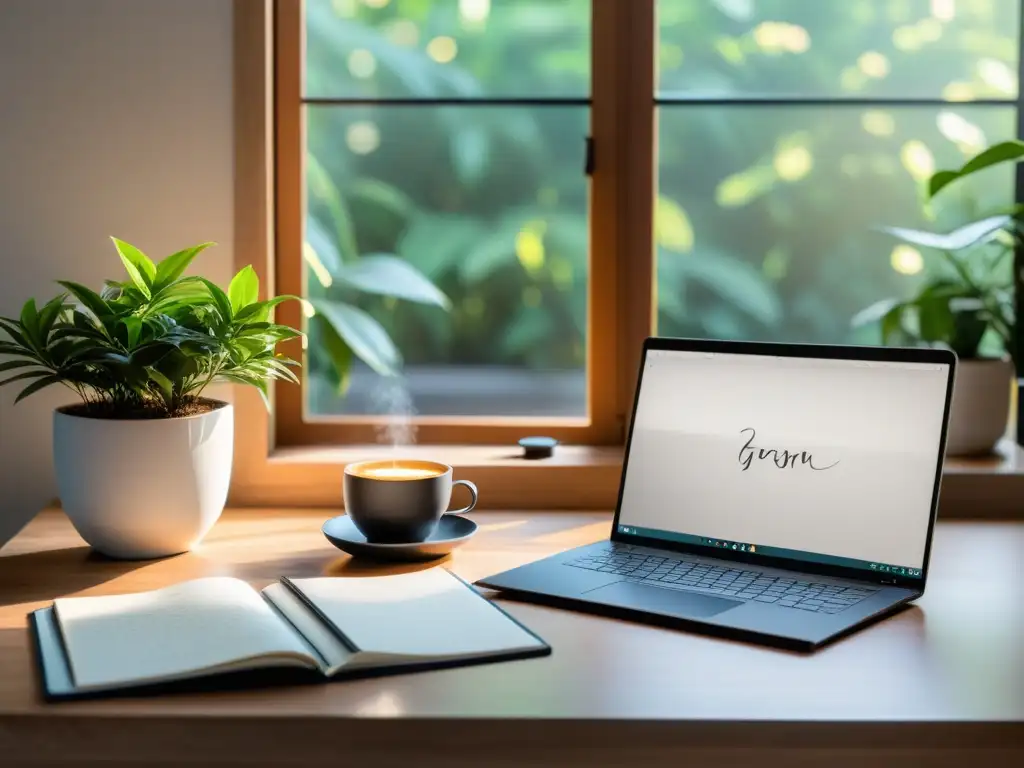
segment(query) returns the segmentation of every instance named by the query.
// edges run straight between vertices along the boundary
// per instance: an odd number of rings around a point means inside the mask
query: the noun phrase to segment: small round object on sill
[[[529,460],[549,458],[553,455],[554,449],[558,442],[555,438],[540,436],[531,436],[520,439],[518,443],[524,450],[523,458]]]

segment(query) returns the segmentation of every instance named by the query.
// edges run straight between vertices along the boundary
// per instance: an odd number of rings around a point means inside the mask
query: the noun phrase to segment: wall
[[[232,0],[1,0],[0,13],[0,315],[15,315],[27,297],[47,298],[56,293],[52,281],[61,277],[95,285],[121,268],[107,236],[117,235],[157,257],[202,240],[220,243],[201,257],[201,271],[221,283],[229,278],[232,261]],[[66,391],[44,391],[14,407],[15,387],[0,388],[0,544],[7,540],[56,494],[51,458],[51,410],[67,398]]]

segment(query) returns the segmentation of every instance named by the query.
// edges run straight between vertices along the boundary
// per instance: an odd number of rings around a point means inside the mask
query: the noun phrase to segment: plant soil
[[[80,403],[58,409],[63,413],[78,417],[111,420],[145,420],[179,418],[201,415],[221,408],[224,404],[218,401],[202,398],[192,398],[182,403],[177,409],[169,410],[161,404],[154,403],[128,408],[108,402]]]

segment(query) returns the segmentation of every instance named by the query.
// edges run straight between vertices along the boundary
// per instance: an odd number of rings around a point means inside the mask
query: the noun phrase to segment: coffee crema
[[[349,473],[366,479],[392,481],[404,481],[428,479],[443,475],[447,470],[446,466],[425,461],[395,460],[387,461],[368,462],[352,466],[347,469]]]

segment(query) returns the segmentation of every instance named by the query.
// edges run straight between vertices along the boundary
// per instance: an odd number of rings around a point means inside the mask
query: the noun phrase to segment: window
[[[421,441],[497,442],[516,438],[534,428],[576,442],[617,442],[621,437],[621,419],[610,404],[616,384],[610,340],[593,339],[590,299],[611,287],[614,273],[594,270],[611,252],[591,242],[593,195],[587,169],[588,137],[592,136],[592,10],[589,0],[439,0],[427,3],[404,0],[309,0],[278,5],[278,152],[288,160],[279,164],[279,244],[281,284],[308,298],[306,374],[301,394],[281,392],[279,434],[286,441],[375,440],[384,416],[394,439],[415,428]],[[394,257],[415,268],[423,279],[394,270]],[[368,265],[367,279],[347,277]]]
[[[961,205],[939,210],[939,221],[924,222],[916,188],[937,168],[958,166],[987,145],[1017,135],[1020,5],[1018,0],[855,0],[831,3],[784,0],[717,0],[690,4],[661,0],[658,5],[658,194],[656,209],[658,332],[669,335],[831,343],[879,343],[875,327],[851,328],[850,319],[861,309],[885,296],[907,294],[933,265],[928,254],[898,243],[879,229],[884,225],[953,230],[977,207],[990,210],[1013,199],[1010,174],[986,178]]]
[[[279,0],[276,9],[277,289],[310,298],[305,317],[284,304],[284,321],[305,323],[309,335],[303,386],[278,391],[277,440],[282,445],[417,438],[420,442],[505,443],[535,431],[583,444],[621,444],[640,342],[648,334],[794,341],[876,343],[877,331],[850,325],[856,311],[887,294],[907,294],[932,266],[930,257],[879,232],[882,225],[923,226],[917,186],[934,168],[957,164],[984,145],[1018,134],[1021,3],[1016,0],[700,0]],[[996,174],[930,225],[951,229],[976,206],[1009,197],[1013,179]],[[437,289],[395,267],[388,255],[412,266]]]

